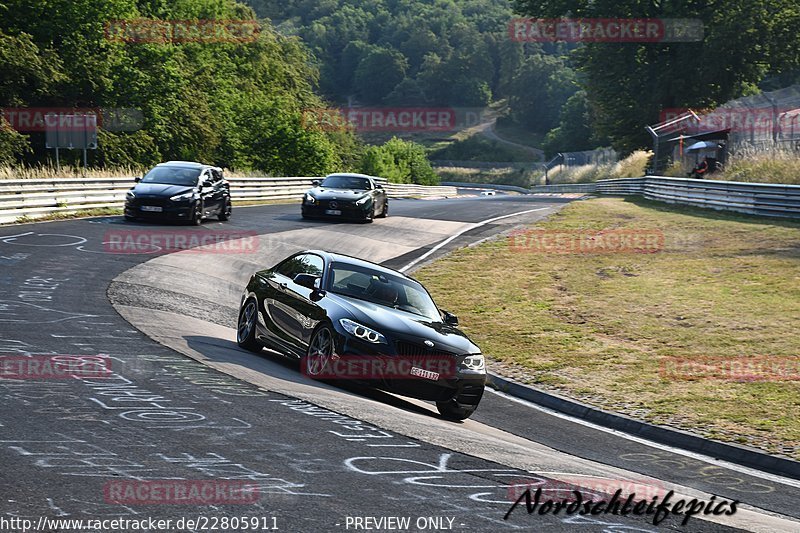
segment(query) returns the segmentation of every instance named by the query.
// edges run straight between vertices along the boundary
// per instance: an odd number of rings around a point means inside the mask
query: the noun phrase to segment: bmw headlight
[[[170,198],[170,200],[174,202],[187,201],[192,199],[196,196],[194,191],[190,191],[190,192],[183,193],[178,195],[176,195]]]
[[[363,197],[354,203],[356,204],[354,205],[361,206],[362,206],[366,204],[371,198],[372,197],[368,195]]]
[[[345,318],[339,320],[340,325],[350,334],[358,338],[374,344],[388,344],[386,338],[380,333],[374,330],[356,322]]]
[[[316,198],[312,195],[308,193],[306,193],[304,199],[306,203],[313,205],[317,203],[317,202]]]
[[[483,354],[475,354],[473,355],[469,355],[465,357],[461,364],[465,368],[469,370],[476,371],[480,371],[485,369],[485,360]]]

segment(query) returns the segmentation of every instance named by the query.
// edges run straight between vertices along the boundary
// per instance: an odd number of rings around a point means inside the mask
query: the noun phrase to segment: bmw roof
[[[312,253],[326,257],[330,261],[344,263],[371,269],[383,273],[402,277],[417,282],[413,279],[400,272],[380,265],[375,263],[347,255],[320,250],[307,250],[299,253]]]

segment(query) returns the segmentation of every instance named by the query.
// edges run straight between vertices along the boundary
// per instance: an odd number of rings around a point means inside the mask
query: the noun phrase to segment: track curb
[[[800,462],[771,455],[749,447],[725,443],[709,439],[677,429],[645,423],[626,416],[599,409],[580,402],[534,388],[492,373],[487,373],[487,385],[497,390],[555,411],[611,429],[623,432],[655,442],[766,472],[795,479],[800,479]]]

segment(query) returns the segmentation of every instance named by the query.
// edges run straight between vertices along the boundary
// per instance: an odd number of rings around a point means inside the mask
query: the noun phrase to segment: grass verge
[[[463,328],[489,355],[491,370],[525,382],[646,421],[685,429],[712,438],[756,447],[800,460],[800,381],[767,380],[739,382],[729,379],[674,375],[664,371],[664,361],[674,356],[695,361],[710,357],[725,361],[741,361],[750,356],[782,357],[792,362],[795,380],[800,368],[800,222],[778,221],[663,205],[640,200],[600,198],[571,204],[535,228],[554,230],[658,230],[665,236],[662,250],[652,254],[559,254],[513,250],[506,238],[461,250],[415,273],[443,307],[459,314]]]

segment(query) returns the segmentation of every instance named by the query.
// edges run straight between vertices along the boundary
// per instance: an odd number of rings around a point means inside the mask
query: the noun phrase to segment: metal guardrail
[[[597,182],[597,193],[609,195],[641,195],[647,199],[666,202],[763,216],[800,218],[800,185],[768,184],[664,177],[656,176],[647,176],[642,178],[634,178],[603,180]]]
[[[524,194],[528,194],[530,191],[522,187],[514,186],[510,185],[492,184],[473,183],[467,182],[442,182],[442,185],[465,189],[488,190],[510,191]]]
[[[580,183],[578,184],[561,184],[538,186],[531,187],[530,192],[533,193],[591,193],[596,191],[596,183]]]
[[[104,208],[119,208],[123,206],[125,194],[135,183],[134,178],[66,178],[42,180],[23,179],[19,180],[0,180],[0,223],[12,223],[23,217],[34,218],[61,213],[70,213],[82,210]],[[301,198],[303,193],[312,187],[312,180],[322,178],[304,177],[280,177],[276,178],[229,178],[232,200],[237,201],[249,201],[253,202]],[[390,198],[435,197],[446,197],[458,195],[455,187],[389,183],[385,180],[379,180],[385,188]]]

